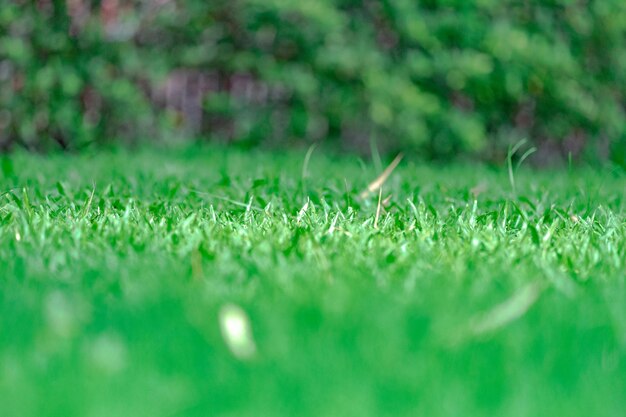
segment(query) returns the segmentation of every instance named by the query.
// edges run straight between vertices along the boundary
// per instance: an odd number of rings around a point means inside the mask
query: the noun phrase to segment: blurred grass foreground
[[[539,150],[534,158],[540,163],[569,158],[626,163],[626,125],[624,88],[626,81],[626,3],[622,0],[534,0],[522,2],[514,0],[391,0],[381,1],[325,0],[146,1],[128,0],[2,0],[0,10],[0,145],[5,150],[18,145],[34,150],[79,149],[91,144],[179,141],[186,139],[207,138],[222,142],[279,147],[323,141],[343,149],[362,151],[375,142],[382,150],[412,149],[427,157],[442,158],[457,155],[501,160],[509,145],[527,137]]]
[[[576,168],[570,172],[516,172],[514,191],[505,169],[447,165],[445,169],[403,162],[384,185],[383,204],[377,194],[358,197],[379,171],[354,157],[331,158],[316,152],[303,174],[301,157],[291,154],[211,148],[206,150],[52,155],[14,153],[5,160],[0,203],[0,416],[5,417],[336,417],[532,417],[536,416],[619,417],[626,415],[626,202],[623,170]]]

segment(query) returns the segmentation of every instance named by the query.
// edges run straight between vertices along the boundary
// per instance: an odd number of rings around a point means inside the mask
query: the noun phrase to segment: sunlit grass
[[[546,172],[514,171],[506,167],[432,166],[415,163],[410,155],[369,192],[380,172],[359,158],[330,158],[319,151],[302,154],[243,153],[213,148],[171,152],[106,153],[95,156],[39,156],[16,154],[3,160],[0,208],[0,408],[6,416],[164,416],[227,415],[374,416],[569,415],[622,416],[626,410],[626,221],[623,171],[585,169]]]

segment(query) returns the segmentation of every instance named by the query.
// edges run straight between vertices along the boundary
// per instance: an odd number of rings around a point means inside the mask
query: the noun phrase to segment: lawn
[[[354,157],[329,156],[320,151],[309,153],[248,153],[218,148],[42,156],[18,153],[1,159],[0,202],[0,414],[4,417],[84,416],[88,417],[143,416],[622,416],[626,415],[626,173],[615,169],[571,168],[543,171],[503,166],[426,165],[406,157],[378,191],[359,196],[385,166]]]

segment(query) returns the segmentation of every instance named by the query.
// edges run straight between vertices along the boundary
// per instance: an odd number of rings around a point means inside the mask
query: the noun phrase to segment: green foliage
[[[378,172],[355,158],[329,158],[315,152],[302,174],[303,155],[234,152],[213,148],[156,154],[143,152],[43,156],[28,154],[9,155],[2,161],[0,212],[0,399],[4,417],[212,415],[269,416],[621,416],[626,412],[626,202],[623,173],[574,168],[568,173],[516,171],[514,193],[505,169],[465,166],[432,167],[403,162],[384,185],[383,197],[392,196],[376,222],[377,194],[362,201],[357,195]],[[235,304],[248,316],[255,353],[248,356],[235,355],[220,328],[221,316]]]
[[[16,142],[30,149],[48,149],[58,145],[65,149],[76,149],[94,141],[104,142],[115,140],[132,141],[149,134],[154,112],[140,86],[158,69],[158,60],[151,59],[147,68],[141,62],[148,58],[148,52],[131,44],[107,39],[95,16],[82,23],[79,33],[74,26],[64,1],[57,1],[45,7],[35,2],[13,2],[0,8],[0,62],[4,88],[0,92],[0,105],[3,110],[0,139],[5,142]]]
[[[557,147],[557,153],[599,158],[611,150],[619,162],[626,138],[623,86],[626,82],[626,3],[620,0],[595,0],[588,4],[568,0],[518,1],[436,1],[387,0],[380,2],[337,0],[306,2],[291,0],[241,0],[226,2],[192,0],[185,2],[165,1],[159,6],[143,6],[141,2],[127,2],[116,27],[107,29],[95,1],[78,29],[59,1],[46,11],[37,6],[4,6],[0,16],[0,53],[5,75],[13,84],[13,89],[3,89],[0,104],[11,111],[9,127],[1,133],[6,139],[41,144],[48,136],[69,144],[153,135],[164,129],[172,117],[156,117],[157,107],[148,99],[170,71],[183,68],[217,76],[218,89],[203,93],[205,122],[192,133],[230,140],[275,144],[326,140],[339,141],[349,148],[367,148],[374,137],[388,150],[398,148],[415,149],[428,156],[446,156],[457,153],[495,157],[504,154],[509,144],[525,137],[540,146]],[[232,91],[238,77],[249,77],[246,93]],[[98,106],[83,103],[88,94],[97,98]]]

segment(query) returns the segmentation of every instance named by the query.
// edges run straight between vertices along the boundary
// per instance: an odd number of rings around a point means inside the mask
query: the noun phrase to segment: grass
[[[624,172],[588,169],[534,172],[515,171],[515,192],[506,167],[428,166],[404,160],[385,182],[382,191],[358,196],[380,172],[357,158],[334,158],[316,152],[305,154],[247,153],[211,148],[180,151],[43,156],[15,154],[2,159],[0,214],[0,407],[3,416],[494,416],[623,416],[626,412],[626,204]]]

